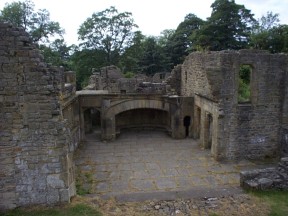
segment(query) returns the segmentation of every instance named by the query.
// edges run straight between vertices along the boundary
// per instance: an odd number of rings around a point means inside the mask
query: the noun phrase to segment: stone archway
[[[119,134],[122,129],[138,128],[143,129],[153,129],[168,130],[169,127],[170,129],[170,120],[169,113],[166,111],[157,109],[143,108],[138,108],[136,109],[132,109],[119,113],[115,116],[115,121],[116,133]]]
[[[117,130],[117,126],[115,117],[120,113],[124,113],[128,111],[133,112],[135,112],[130,110],[134,110],[157,110],[167,113],[167,118],[169,118],[169,123],[166,124],[167,129],[170,130],[170,123],[169,104],[162,100],[148,99],[136,99],[132,100],[128,100],[118,101],[119,102],[113,104],[105,109],[104,110],[102,106],[103,111],[102,122],[102,139],[111,140],[115,139],[116,138]],[[104,104],[110,104],[105,102],[104,102]]]

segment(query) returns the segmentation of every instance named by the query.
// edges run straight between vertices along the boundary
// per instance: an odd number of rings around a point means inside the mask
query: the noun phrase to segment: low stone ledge
[[[240,185],[245,189],[260,190],[279,189],[283,189],[287,190],[288,188],[288,157],[286,157],[281,159],[277,167],[270,168],[260,169],[249,171],[244,171],[240,172]]]

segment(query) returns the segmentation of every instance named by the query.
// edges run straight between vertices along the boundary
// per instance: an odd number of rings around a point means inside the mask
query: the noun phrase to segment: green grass
[[[79,172],[77,177],[76,180],[76,190],[78,195],[83,195],[90,194],[92,191],[93,180],[93,176],[92,173],[88,172],[84,173],[83,172]],[[84,184],[89,185],[85,187],[84,188]]]
[[[252,194],[262,199],[268,203],[269,203],[271,207],[271,211],[269,215],[270,216],[287,216],[288,214],[288,191],[253,191]]]
[[[85,204],[78,204],[73,206],[71,205],[62,208],[58,207],[53,208],[37,209],[24,209],[18,208],[20,209],[15,209],[4,214],[3,216],[101,216],[102,214],[98,211],[92,207]]]
[[[239,79],[239,83],[238,96],[238,102],[240,103],[249,102],[250,100],[250,93],[251,95],[250,85],[246,83],[241,79]]]

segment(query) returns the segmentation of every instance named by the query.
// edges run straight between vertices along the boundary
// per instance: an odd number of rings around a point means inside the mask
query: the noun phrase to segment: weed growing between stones
[[[91,172],[84,172],[78,171],[78,174],[76,180],[76,190],[78,195],[83,195],[92,193],[93,183],[93,176]]]

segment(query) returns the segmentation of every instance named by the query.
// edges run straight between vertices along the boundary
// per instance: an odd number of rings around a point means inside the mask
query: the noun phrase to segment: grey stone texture
[[[120,134],[117,140],[110,142],[98,141],[95,133],[87,134],[86,140],[77,151],[75,159],[77,166],[77,179],[84,179],[88,174],[93,176],[88,183],[89,192],[104,197],[114,197],[119,200],[131,201],[157,198],[161,195],[160,199],[170,199],[171,195],[176,196],[190,197],[198,193],[198,190],[206,196],[211,196],[210,190],[229,191],[234,189],[241,190],[239,183],[239,171],[255,169],[269,166],[270,165],[245,160],[234,162],[228,162],[224,163],[215,161],[211,156],[210,150],[201,148],[198,144],[196,140],[188,139],[171,139],[169,135],[163,131],[151,130],[129,129]]]
[[[75,88],[69,83],[65,84],[65,75],[61,69],[47,65],[43,61],[43,56],[30,41],[29,36],[24,30],[13,27],[7,24],[0,24],[0,102],[0,117],[1,121],[0,132],[0,209],[6,209],[33,204],[57,203],[61,201],[67,202],[75,193],[73,155],[72,153],[78,144],[78,140],[75,130],[77,131],[77,123],[74,125],[69,124],[69,120],[63,119],[63,113],[69,105],[65,99],[70,100],[74,97]]]
[[[160,73],[156,73],[153,77],[148,77],[145,75],[137,75],[132,78],[125,78],[121,71],[117,66],[111,65],[112,66],[102,67],[99,71],[93,70],[93,74],[90,76],[88,85],[83,89],[88,90],[106,90],[110,93],[119,93],[124,94],[128,93],[149,94],[163,94],[170,93],[170,86],[166,84],[166,80],[170,77],[170,73],[164,72]]]
[[[287,149],[287,115],[288,111],[287,100],[288,97],[287,92],[288,87],[287,83],[288,61],[287,55],[283,54],[270,54],[264,51],[250,50],[242,50],[238,51],[204,52],[198,52],[192,53],[187,57],[182,66],[182,95],[194,97],[195,102],[194,115],[194,138],[200,138],[201,145],[206,148],[211,148],[212,153],[216,159],[238,159],[242,158],[253,159],[260,159],[279,156],[280,152],[280,146],[282,141],[282,149]],[[240,66],[244,64],[252,66],[252,70],[250,86],[251,88],[251,102],[243,104],[238,102],[238,83]]]
[[[282,158],[277,167],[268,168],[264,169],[258,169],[250,171],[244,171],[240,173],[240,184],[243,188],[255,190],[266,190],[274,188],[279,189],[283,189],[287,190],[288,188],[288,157],[284,157],[285,158]]]
[[[181,79],[182,75],[181,70],[181,65],[176,65],[171,72],[171,75],[164,81],[166,82],[169,87],[170,85],[170,90],[171,94],[176,95],[181,95]]]

